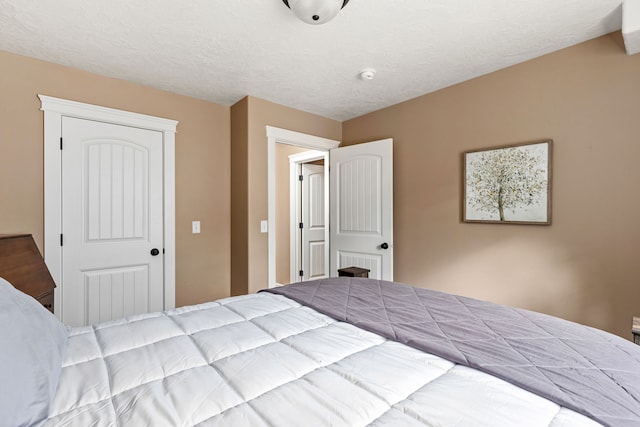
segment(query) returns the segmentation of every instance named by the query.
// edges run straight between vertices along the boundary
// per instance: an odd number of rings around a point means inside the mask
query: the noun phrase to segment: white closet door
[[[161,132],[74,118],[62,117],[63,148],[62,163],[62,322],[74,326],[87,325],[133,314],[162,310],[164,305],[163,254],[163,138]]]

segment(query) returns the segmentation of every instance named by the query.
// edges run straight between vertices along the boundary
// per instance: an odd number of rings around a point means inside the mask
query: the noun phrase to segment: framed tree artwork
[[[545,140],[509,145],[496,148],[468,151],[464,153],[463,190],[463,221],[472,223],[527,224],[551,225],[552,140]]]

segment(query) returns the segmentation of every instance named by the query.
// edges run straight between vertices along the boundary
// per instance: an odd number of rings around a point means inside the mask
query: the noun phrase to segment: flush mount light
[[[298,18],[304,22],[315,25],[323,24],[331,20],[337,15],[340,10],[346,6],[349,0],[283,0],[286,6],[291,9]]]

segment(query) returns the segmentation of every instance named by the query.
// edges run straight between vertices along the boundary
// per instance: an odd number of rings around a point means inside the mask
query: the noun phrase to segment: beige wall
[[[340,140],[342,126],[340,122],[290,108],[253,97],[247,97],[248,106],[247,121],[247,169],[248,180],[245,193],[238,197],[246,197],[248,209],[247,221],[245,225],[248,244],[246,253],[234,249],[233,257],[246,257],[248,273],[246,289],[235,285],[236,271],[233,272],[232,280],[234,284],[233,295],[248,292],[255,292],[266,287],[268,280],[268,238],[266,233],[260,233],[260,221],[267,219],[267,149],[266,126],[268,125],[336,140]],[[241,211],[242,203],[232,204],[232,216],[235,220],[236,211]],[[243,186],[232,183],[233,191],[243,191]],[[234,227],[232,241],[236,239],[236,231]],[[242,237],[242,233],[238,232],[238,236]],[[239,143],[234,139],[233,144]],[[231,161],[235,165],[236,159]]]
[[[343,123],[343,140],[348,144],[389,137],[394,137],[394,203],[395,277],[398,281],[544,312],[598,327],[629,338],[632,315],[640,315],[640,269],[637,264],[640,253],[640,200],[638,189],[640,185],[640,55],[626,56],[619,32],[376,112]],[[549,226],[494,225],[461,223],[461,154],[466,150],[534,140],[553,138],[553,224]]]
[[[259,222],[267,217],[266,124],[346,142],[350,144],[388,137],[395,139],[395,279],[409,283],[545,312],[599,327],[629,338],[631,316],[638,313],[640,273],[635,266],[640,249],[640,202],[635,190],[640,180],[639,155],[640,55],[626,56],[619,32],[343,123],[250,97],[229,108],[0,51],[0,184],[0,233],[31,232],[41,249],[43,242],[43,177],[42,120],[37,93],[179,120],[176,142],[177,221],[177,305],[183,305],[262,289],[267,284],[267,234],[260,233]],[[465,224],[460,222],[461,158],[463,151],[542,138],[554,139],[553,225],[548,227]],[[190,221],[202,220],[202,235],[190,235]]]
[[[37,94],[41,94],[172,119],[179,121],[176,139],[176,275],[176,305],[192,304],[230,295],[230,289],[230,143],[229,108],[198,100],[21,56],[0,51],[0,233],[24,232],[33,234],[39,247],[43,248],[43,117]],[[199,236],[190,233],[192,220],[201,220],[202,232]]]
[[[237,295],[247,293],[248,285],[248,225],[248,143],[248,102],[250,98],[246,97],[231,107],[231,220],[230,224],[231,234],[231,295]]]

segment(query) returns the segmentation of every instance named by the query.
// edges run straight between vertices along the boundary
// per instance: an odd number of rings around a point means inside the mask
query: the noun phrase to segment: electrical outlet
[[[192,221],[192,234],[200,234],[201,230],[201,226],[200,221]]]

